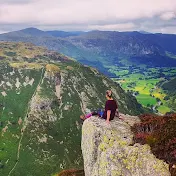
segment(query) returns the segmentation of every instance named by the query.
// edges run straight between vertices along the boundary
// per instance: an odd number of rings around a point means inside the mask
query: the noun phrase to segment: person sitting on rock
[[[104,111],[98,110],[99,111],[95,111],[86,115],[82,115],[79,117],[83,120],[84,120],[92,116],[97,115],[102,118],[105,119],[108,124],[109,124],[110,121],[114,119],[115,116],[119,116],[118,110],[118,106],[116,101],[112,98],[112,92],[111,90],[107,90],[106,93],[106,97],[107,101],[106,102]]]

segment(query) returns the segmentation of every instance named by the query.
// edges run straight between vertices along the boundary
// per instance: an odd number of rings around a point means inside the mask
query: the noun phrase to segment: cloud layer
[[[46,30],[48,29],[67,30],[116,30],[120,31],[133,30],[146,30],[151,32],[155,32],[176,33],[176,0],[147,0],[149,1],[143,0],[76,0],[8,0],[0,0],[0,31],[7,31],[16,30],[27,27],[31,26]]]

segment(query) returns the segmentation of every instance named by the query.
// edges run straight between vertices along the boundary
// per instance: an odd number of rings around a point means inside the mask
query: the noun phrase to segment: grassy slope
[[[16,157],[17,153],[18,143],[20,136],[21,124],[18,123],[19,119],[25,120],[24,119],[27,112],[28,104],[31,97],[35,90],[39,80],[41,72],[40,70],[21,70],[21,72],[19,72],[19,70],[11,68],[9,65],[5,64],[1,64],[0,67],[0,80],[5,82],[1,87],[1,92],[6,92],[7,96],[4,97],[0,92],[0,101],[2,105],[0,109],[1,111],[0,121],[2,125],[1,125],[0,129],[1,133],[0,138],[1,138],[0,143],[1,150],[0,157],[3,164],[6,162],[9,164],[5,165],[5,169],[0,170],[0,174],[6,175],[7,173],[12,167],[16,161]],[[35,80],[32,86],[28,85],[27,86],[23,86],[19,89],[15,87],[16,82],[16,78],[19,78],[21,82],[25,82],[25,79],[26,75],[30,79],[34,78]],[[8,87],[6,83],[9,82],[12,86],[12,88]],[[3,131],[6,127],[7,128],[8,126],[8,128],[4,134]],[[13,74],[11,77],[9,73]]]
[[[82,155],[80,146],[81,140],[81,126],[79,121],[79,117],[82,113],[99,108],[103,108],[105,100],[104,94],[107,89],[111,88],[115,94],[115,98],[119,103],[119,108],[121,112],[131,114],[138,114],[143,112],[142,108],[137,102],[135,98],[130,95],[125,93],[118,85],[92,68],[88,67],[84,67],[79,63],[72,61],[68,61],[60,62],[49,59],[42,62],[37,55],[29,60],[30,64],[20,55],[20,59],[14,63],[11,57],[7,57],[6,60],[1,62],[0,67],[0,87],[2,91],[0,94],[0,139],[0,166],[0,175],[8,175],[9,173],[14,176],[24,175],[47,176],[65,169],[75,168],[82,169],[83,165]],[[59,84],[61,79],[60,89],[61,99],[60,102],[56,94],[56,84]],[[25,83],[34,79],[33,84],[25,86]],[[30,62],[36,58],[37,62]],[[31,67],[31,64],[38,66]],[[5,92],[8,96],[3,96]],[[18,77],[20,85],[17,80]]]
[[[172,79],[169,81],[164,82],[162,85],[162,87],[167,94],[168,94],[167,99],[169,100],[167,100],[169,105],[171,106],[174,111],[176,111],[176,107],[175,109],[176,105],[176,78],[175,78],[173,79]]]

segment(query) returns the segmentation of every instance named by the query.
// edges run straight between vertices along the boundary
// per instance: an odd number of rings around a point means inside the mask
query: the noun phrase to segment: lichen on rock
[[[165,162],[158,159],[152,154],[149,146],[147,145],[134,144],[133,139],[133,134],[131,130],[131,126],[135,123],[140,121],[138,117],[134,116],[124,115],[124,121],[117,118],[110,122],[110,126],[106,124],[105,120],[99,118],[94,116],[86,120],[85,121],[82,128],[82,144],[81,144],[84,161],[85,176],[170,176],[169,167]]]

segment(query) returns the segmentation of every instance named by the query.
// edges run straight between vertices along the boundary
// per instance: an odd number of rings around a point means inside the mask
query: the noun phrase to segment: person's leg
[[[80,118],[81,120],[85,120],[85,115],[81,115]]]
[[[93,111],[95,112],[92,112],[92,116],[96,116],[99,115],[97,111]]]
[[[92,113],[88,113],[90,114],[82,115],[79,117],[83,120],[84,120],[92,116]]]
[[[86,119],[91,117],[92,115],[92,113],[88,113],[90,114],[86,114],[85,117]]]
[[[105,111],[101,109],[99,110],[98,111],[99,117],[103,117],[104,112]]]
[[[104,112],[103,110],[96,110],[98,111],[94,111],[90,113],[85,115],[81,115],[80,117],[83,121],[84,120],[91,117],[92,116],[97,116],[102,117]]]

